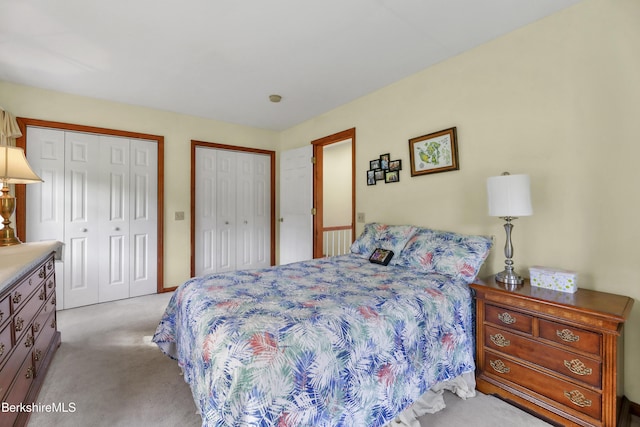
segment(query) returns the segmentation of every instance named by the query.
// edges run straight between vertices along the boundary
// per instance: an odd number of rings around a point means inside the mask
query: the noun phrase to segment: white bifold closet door
[[[195,249],[195,274],[199,275],[236,270],[266,267],[270,265],[271,190],[270,185],[270,157],[264,154],[202,147],[196,147]]]
[[[64,242],[64,252],[58,279],[62,282],[62,295],[57,296],[59,308],[69,308],[154,293],[157,288],[157,145],[150,141],[51,129],[28,127],[27,132],[28,161],[45,182],[27,187],[27,240],[32,241],[54,239]]]

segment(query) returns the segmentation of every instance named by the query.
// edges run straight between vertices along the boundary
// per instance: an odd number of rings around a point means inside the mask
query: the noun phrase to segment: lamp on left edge
[[[11,217],[15,209],[15,196],[10,194],[9,184],[28,184],[42,182],[42,179],[33,171],[28,163],[24,152],[20,147],[0,146],[0,179],[2,186],[0,200],[0,214],[4,220],[2,223],[4,227],[0,231],[0,246],[7,246],[20,244],[21,242],[17,237],[14,230],[11,226]]]

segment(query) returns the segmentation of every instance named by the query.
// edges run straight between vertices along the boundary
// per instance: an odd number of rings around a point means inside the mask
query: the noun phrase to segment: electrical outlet
[[[360,223],[364,223],[365,221],[365,213],[359,212],[361,213],[357,213],[357,222]]]
[[[177,211],[179,212],[175,212],[175,220],[178,221],[184,220],[185,216],[183,211]]]

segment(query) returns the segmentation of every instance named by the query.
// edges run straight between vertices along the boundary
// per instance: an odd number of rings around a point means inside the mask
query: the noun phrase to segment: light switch
[[[357,222],[360,223],[364,223],[365,221],[365,213],[364,213],[360,212],[362,213],[357,213]]]
[[[182,211],[178,211],[176,212],[175,213],[175,220],[178,221],[184,220],[184,212]]]

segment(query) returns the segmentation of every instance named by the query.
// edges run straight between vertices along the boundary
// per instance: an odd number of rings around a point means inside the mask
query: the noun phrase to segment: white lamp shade
[[[27,184],[39,182],[42,182],[42,179],[34,173],[27,161],[24,151],[20,147],[0,146],[0,182],[11,184]]]
[[[517,174],[515,175],[505,175],[490,177],[487,180],[488,204],[489,216],[506,217],[515,217],[528,216],[533,214],[531,201],[529,176],[524,174]]]

